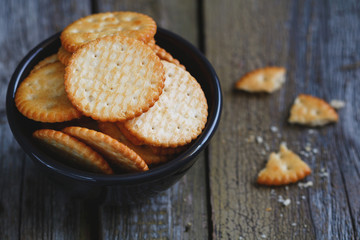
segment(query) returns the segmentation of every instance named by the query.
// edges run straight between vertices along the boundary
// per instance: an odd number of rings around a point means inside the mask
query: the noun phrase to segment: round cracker
[[[73,54],[65,50],[63,46],[61,46],[58,51],[57,56],[57,57],[61,63],[65,65],[66,66],[67,66],[69,62],[72,55]]]
[[[62,122],[81,117],[81,113],[76,110],[68,99],[64,87],[64,66],[59,62],[47,64],[30,73],[30,74],[20,85],[17,90],[15,97],[15,103],[19,111],[25,116],[36,121],[45,122]]]
[[[88,146],[74,138],[62,132],[49,129],[41,129],[33,132],[33,137],[50,146],[54,149],[66,155],[66,158],[62,158],[67,163],[74,164],[84,170],[94,172],[108,174],[113,174],[112,170],[106,161],[96,152]]]
[[[150,48],[141,42],[131,38],[116,36],[112,36],[99,39],[89,43],[74,53],[66,69],[65,78],[65,88],[68,96],[73,105],[85,115],[101,121],[122,121],[133,118],[148,110],[158,99],[164,86],[165,79],[163,66],[160,60]]]
[[[152,18],[144,14],[133,12],[109,12],[105,13],[100,13],[87,16],[76,21],[66,27],[61,34],[60,38],[63,46],[69,52],[74,52],[83,45],[89,42],[102,37],[109,36],[120,35],[130,37],[144,42],[145,43],[154,37],[157,28],[156,23]]]
[[[186,71],[174,64],[162,61],[164,66],[166,79],[163,92],[158,101],[145,113],[134,119],[124,122],[125,128],[138,139],[149,145],[163,147],[177,147],[189,143],[201,133],[206,124],[208,112],[208,108],[206,99],[201,87],[195,79]]]
[[[140,145],[142,146],[132,144],[120,130],[115,123],[104,122],[100,122],[99,121],[98,126],[101,132],[110,136],[115,139],[124,144],[137,153],[148,165],[153,164],[157,164],[165,162],[167,162],[173,156],[166,156],[154,153],[151,148],[150,146],[144,145]]]
[[[50,63],[53,63],[59,61],[58,56],[57,58],[57,54],[52,54],[54,55],[51,55],[45,58],[39,62],[33,67],[32,72],[39,69],[40,68]]]
[[[106,157],[114,166],[134,172],[146,171],[149,169],[147,165],[143,159],[137,154],[132,150],[125,145],[121,143],[115,139],[101,132],[96,131],[81,127],[67,127],[62,131],[74,137],[79,139],[87,144]]]

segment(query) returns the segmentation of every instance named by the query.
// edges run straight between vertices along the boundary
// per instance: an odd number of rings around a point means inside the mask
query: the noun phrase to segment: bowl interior
[[[204,92],[208,102],[209,112],[207,124],[201,135],[191,143],[188,149],[167,163],[153,168],[147,172],[126,174],[117,174],[109,176],[78,170],[67,166],[61,163],[59,157],[47,151],[32,138],[32,134],[36,129],[48,127],[57,129],[61,129],[62,124],[45,124],[33,121],[28,119],[18,112],[14,102],[16,90],[20,83],[27,77],[31,70],[40,60],[57,52],[61,44],[59,38],[60,32],[47,39],[30,51],[17,67],[10,81],[7,94],[6,105],[8,121],[14,136],[20,145],[29,156],[37,163],[50,170],[75,180],[90,182],[103,185],[127,183],[137,183],[149,181],[181,171],[192,164],[195,158],[206,146],[213,135],[218,125],[220,117],[222,104],[222,98],[220,86],[218,78],[213,68],[200,51],[188,42],[177,35],[161,28],[159,28],[155,37],[157,44],[169,52],[183,64],[186,68],[199,82]]]

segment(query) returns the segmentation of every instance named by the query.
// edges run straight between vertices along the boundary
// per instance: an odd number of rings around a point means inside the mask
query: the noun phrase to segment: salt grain
[[[272,126],[271,125],[270,130],[275,133],[276,132],[278,132],[278,128],[276,126]]]
[[[261,144],[262,142],[263,144],[263,138],[261,136],[257,136],[256,139],[257,143]]]

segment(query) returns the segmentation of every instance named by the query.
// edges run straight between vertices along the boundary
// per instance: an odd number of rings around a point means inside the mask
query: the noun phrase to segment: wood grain
[[[204,155],[203,153],[198,161],[186,175],[176,184],[164,193],[149,199],[142,203],[129,204],[119,201],[116,191],[111,191],[107,200],[101,208],[101,212],[102,234],[104,239],[206,239],[208,234],[207,223],[207,208]],[[197,46],[197,19],[196,2],[188,0],[186,1],[103,1],[97,3],[98,11],[120,10],[135,11],[144,13],[150,15],[157,22],[158,26],[168,29],[180,35]]]
[[[0,41],[2,52],[0,59],[0,111],[1,115],[0,126],[0,172],[1,176],[0,185],[1,196],[0,207],[0,239],[78,239],[82,237],[89,239],[89,227],[87,223],[84,204],[77,200],[71,198],[61,189],[35,168],[31,161],[24,153],[14,139],[10,131],[5,114],[5,96],[8,82],[14,69],[20,61],[31,48],[60,30],[74,20],[90,12],[90,4],[83,2],[57,1],[53,2],[45,1],[17,1],[2,1],[0,27],[1,34]]]
[[[355,33],[359,26],[354,13],[360,8],[355,2],[325,1],[205,1],[205,42],[206,54],[214,65],[221,80],[224,96],[224,105],[222,122],[210,149],[210,177],[213,238],[220,239],[259,239],[263,238],[274,239],[356,239],[359,234],[359,201],[355,196],[359,194],[359,187],[354,184],[359,177],[359,143],[355,141],[358,127],[358,112],[351,105],[340,111],[341,119],[338,124],[315,129],[313,134],[307,127],[291,126],[287,122],[289,108],[298,93],[309,93],[327,100],[336,99],[344,99],[348,104],[355,103],[355,93],[360,87],[353,78],[360,71],[356,70],[342,72],[340,69],[343,64],[350,64],[359,60],[359,53],[353,51],[359,44]],[[312,180],[315,186],[305,189],[300,189],[297,184],[276,188],[260,187],[255,183],[257,174],[264,166],[269,152],[278,150],[281,141],[287,142],[289,148],[298,153],[306,153],[303,158],[313,169],[312,175],[305,180]],[[285,66],[288,70],[287,81],[282,89],[271,95],[263,94],[250,94],[233,91],[233,84],[241,75],[249,71],[267,65],[276,65]],[[277,201],[280,196],[291,199],[291,206],[285,207]],[[260,136],[264,139],[263,143],[247,141],[250,136]],[[318,149],[319,153],[307,153],[305,149],[307,143],[313,148]],[[275,125],[280,131],[274,132],[269,129]],[[329,173],[329,177],[324,177],[323,172]]]

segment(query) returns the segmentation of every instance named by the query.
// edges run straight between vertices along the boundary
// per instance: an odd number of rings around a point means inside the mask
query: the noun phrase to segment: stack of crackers
[[[67,122],[66,127],[60,130],[48,129],[40,129],[32,133],[34,137],[51,148],[66,155],[65,160],[72,165],[87,171],[111,174],[118,172],[136,172],[149,170],[149,166],[169,161],[176,154],[186,149],[189,143],[200,135],[207,121],[208,109],[206,98],[199,84],[176,58],[156,44],[154,37],[157,27],[155,21],[149,16],[134,12],[110,12],[92,15],[79,19],[65,28],[60,37],[62,44],[57,54],[50,56],[38,63],[16,91],[15,102],[18,109],[24,116],[35,121],[50,123]],[[82,119],[90,119],[98,123],[97,127],[89,128],[82,124]],[[74,119],[80,119],[75,126]]]

